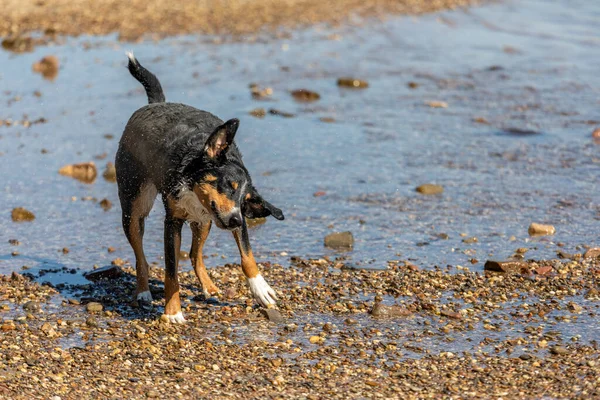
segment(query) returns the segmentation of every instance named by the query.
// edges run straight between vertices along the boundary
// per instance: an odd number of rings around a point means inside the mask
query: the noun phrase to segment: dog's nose
[[[241,226],[242,224],[241,216],[235,214],[230,217],[228,224],[230,228],[236,228]]]

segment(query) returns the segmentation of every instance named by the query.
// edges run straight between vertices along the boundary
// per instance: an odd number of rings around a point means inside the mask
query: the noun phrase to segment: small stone
[[[18,207],[13,209],[11,215],[13,222],[29,222],[34,220],[35,219],[35,215],[30,211],[26,209],[21,207]]]
[[[100,312],[104,309],[103,308],[102,304],[95,302],[91,302],[87,304],[86,309],[87,311],[91,313],[94,312]]]
[[[147,392],[146,395],[148,398],[155,398],[160,397],[160,395],[157,391],[153,390],[151,390]]]
[[[36,312],[40,310],[40,306],[38,302],[32,301],[28,301],[23,305],[23,309],[26,311],[31,312]]]
[[[190,258],[188,251],[180,250],[179,257],[180,260],[186,260]]]
[[[348,319],[345,319],[344,323],[347,325],[355,325],[359,322],[357,320],[350,318],[346,318]]]
[[[112,202],[109,200],[105,198],[106,199],[101,200],[99,204],[100,204],[104,211],[109,211],[112,207]]]
[[[123,272],[119,266],[115,265],[109,265],[84,273],[85,278],[91,281],[96,281],[106,279],[113,279],[117,278],[121,276]]]
[[[415,89],[419,87],[419,84],[415,82],[410,81],[407,85],[410,89]]]
[[[592,133],[592,137],[594,141],[595,142],[599,144],[600,144],[600,128],[596,128]]]
[[[279,367],[283,364],[283,360],[280,358],[273,358],[275,359],[271,359],[271,364],[275,367]]]
[[[321,342],[322,338],[319,336],[318,336],[314,335],[316,336],[312,336],[309,338],[309,342],[312,344],[316,344]]]
[[[298,325],[293,323],[291,324],[287,324],[284,328],[285,331],[289,332],[293,332],[297,330],[298,329]]]
[[[514,273],[529,274],[529,266],[526,262],[518,261],[496,261],[488,260],[484,266],[484,270],[498,272],[510,273]]]
[[[337,85],[340,87],[349,88],[360,89],[364,89],[369,87],[369,85],[367,81],[362,80],[354,78],[344,77],[343,78],[339,78],[337,81]]]
[[[522,360],[525,360],[526,361],[531,359],[533,357],[530,354],[526,353],[522,354],[518,357]]]
[[[596,258],[600,257],[600,248],[590,248],[584,253],[583,258],[585,259]]]
[[[462,319],[462,314],[458,312],[455,312],[447,310],[444,310],[440,311],[440,314],[449,318],[458,319]]]
[[[448,108],[448,103],[447,103],[443,101],[429,101],[425,104],[432,108]]]
[[[321,197],[326,195],[326,192],[324,191],[318,191],[312,194],[314,195],[312,196],[317,197]]]
[[[17,246],[21,244],[21,242],[16,239],[9,239],[8,243],[14,246]]]
[[[86,320],[86,325],[92,327],[98,327],[99,325],[97,319],[93,317],[88,317]]]
[[[94,182],[96,178],[97,174],[97,170],[94,162],[88,162],[84,163],[74,164],[64,166],[59,169],[59,174],[64,176],[68,176],[76,179],[84,183],[88,183],[89,184]]]
[[[347,249],[352,248],[354,243],[354,239],[352,233],[348,231],[343,232],[338,232],[332,233],[326,236],[324,240],[324,245],[327,247],[336,249],[343,248]]]
[[[529,231],[528,231],[530,236],[545,236],[552,235],[556,232],[556,228],[553,227],[555,226],[549,225],[539,224],[535,222],[532,222],[529,226]]]
[[[81,304],[79,300],[71,298],[69,298],[68,301],[69,304],[74,305],[79,305]]]
[[[570,352],[566,347],[558,345],[556,345],[551,347],[550,348],[550,352],[555,355],[562,355],[569,354]]]
[[[336,119],[332,117],[321,117],[318,119],[322,122],[327,123],[332,123],[336,122]]]
[[[40,61],[33,64],[32,68],[34,72],[41,73],[44,78],[50,80],[54,80],[58,74],[59,66],[59,61],[57,57],[51,55],[43,57]]]
[[[328,332],[329,332],[333,331],[333,324],[332,324],[329,322],[328,322],[323,325],[323,331]]]
[[[41,327],[41,331],[47,336],[51,338],[55,336],[56,336],[56,332],[52,326],[51,324],[46,322]]]
[[[298,89],[292,91],[291,94],[294,99],[299,102],[311,102],[316,101],[320,99],[320,95],[317,92],[311,91],[307,89]]]
[[[600,298],[600,292],[599,290],[595,288],[591,288],[585,295],[584,297],[587,299]]]
[[[270,321],[276,323],[280,323],[284,321],[284,319],[280,312],[277,309],[273,308],[268,308],[264,309],[264,308],[260,310],[263,315]]]
[[[466,238],[461,241],[466,244],[471,244],[478,243],[478,238],[476,237],[472,237],[470,238]]]
[[[371,315],[375,317],[403,317],[412,315],[412,312],[405,308],[397,305],[393,305],[389,306],[383,304],[379,302],[376,302],[373,307],[371,311]]]
[[[257,118],[264,118],[266,115],[266,110],[263,108],[257,108],[250,111],[249,110],[249,115],[250,115]]]
[[[295,117],[295,114],[279,110],[275,109],[269,109],[269,113],[272,115],[280,116],[286,118],[291,118]]]
[[[227,299],[233,299],[237,297],[237,292],[235,288],[229,287],[231,288],[227,288],[224,292],[224,297]]]
[[[425,184],[418,186],[415,190],[419,193],[425,195],[435,195],[443,193],[444,189],[441,185],[431,184]]]
[[[534,270],[536,274],[541,275],[547,275],[553,272],[553,268],[550,266],[542,266],[540,267],[539,267]]]
[[[108,162],[103,173],[103,177],[106,181],[111,182],[116,182],[116,169],[113,163],[112,162]]]
[[[514,127],[510,127],[508,128],[502,129],[500,133],[508,135],[523,136],[529,136],[541,134],[542,132],[529,129]]]

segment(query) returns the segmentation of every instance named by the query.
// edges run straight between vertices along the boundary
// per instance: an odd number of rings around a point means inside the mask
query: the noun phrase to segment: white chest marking
[[[196,194],[192,191],[187,188],[182,188],[179,192],[176,206],[185,212],[188,220],[189,221],[200,223],[204,223],[208,222],[211,218],[210,214],[204,207],[199,200]]]

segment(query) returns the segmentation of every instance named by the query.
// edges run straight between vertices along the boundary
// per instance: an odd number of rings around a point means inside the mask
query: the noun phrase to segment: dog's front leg
[[[165,266],[166,264],[165,275],[165,314],[171,323],[184,323],[185,320],[181,311],[181,306],[179,293],[178,272],[178,260],[181,242],[181,234],[182,226],[184,221],[173,217],[167,206],[164,227]]]
[[[275,291],[270,287],[261,275],[251,250],[246,223],[243,217],[243,222],[241,227],[233,231],[233,234],[239,249],[241,257],[241,263],[242,269],[247,279],[250,290],[257,301],[262,305],[268,308],[275,305],[277,299]]]

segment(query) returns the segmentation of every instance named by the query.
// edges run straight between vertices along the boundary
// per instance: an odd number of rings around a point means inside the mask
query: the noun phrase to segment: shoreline
[[[344,23],[357,23],[356,18],[384,18],[389,15],[399,14],[414,15],[478,4],[482,0],[441,0],[434,2],[423,0],[370,0],[366,2],[359,0],[339,0],[331,2],[323,2],[319,0],[272,0],[250,1],[242,0],[183,2],[139,1],[124,2],[113,0],[94,1],[84,0],[74,1],[64,0],[51,1],[17,0],[4,0],[4,15],[0,23],[0,36],[13,38],[40,32],[49,37],[57,35],[77,36],[82,34],[103,35],[118,32],[120,40],[129,41],[141,40],[146,34],[156,38],[185,34],[233,35],[237,36],[277,30],[281,28],[294,29],[322,23],[334,25]]]
[[[295,259],[290,267],[265,264],[265,277],[281,294],[279,308],[283,321],[269,321],[252,302],[244,281],[238,278],[238,264],[209,269],[209,274],[223,293],[217,301],[203,299],[192,271],[180,272],[186,326],[161,322],[163,268],[151,266],[151,290],[156,299],[151,310],[137,308],[130,304],[136,269],[125,263],[119,276],[79,286],[77,296],[60,297],[56,288],[32,282],[20,273],[0,278],[0,309],[2,313],[3,356],[0,360],[0,394],[13,398],[38,397],[68,399],[96,397],[145,398],[187,398],[210,395],[215,398],[255,398],[269,396],[320,398],[374,397],[428,398],[453,397],[477,398],[484,392],[491,398],[568,397],[592,398],[600,395],[597,384],[600,377],[600,354],[593,336],[576,339],[560,332],[597,312],[599,296],[593,279],[600,270],[599,259],[574,261],[555,260],[530,262],[531,268],[545,268],[531,279],[519,274],[486,273],[442,270],[421,270],[405,262],[390,262],[387,271],[370,271],[346,269],[336,261]]]

